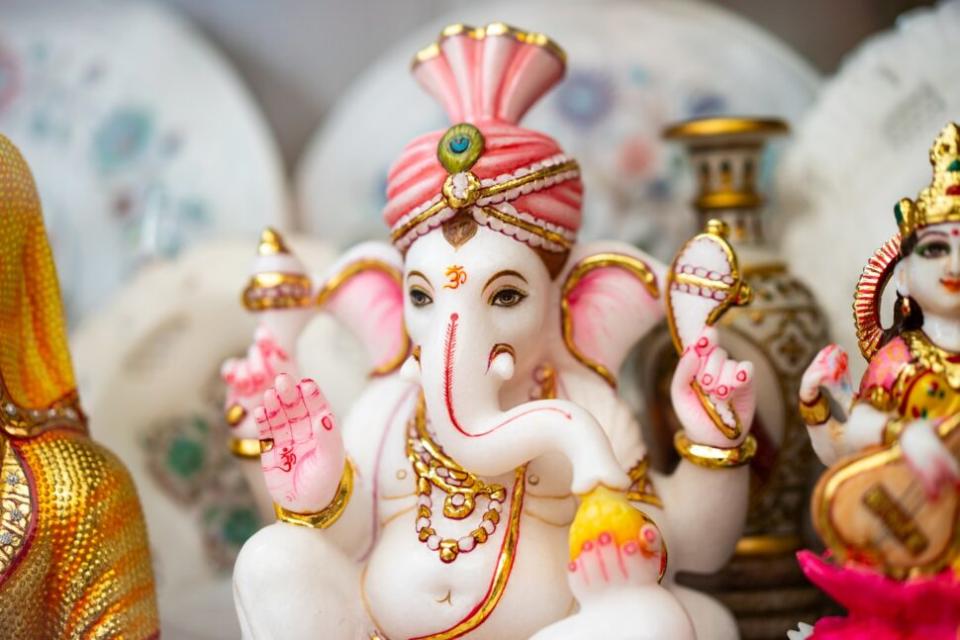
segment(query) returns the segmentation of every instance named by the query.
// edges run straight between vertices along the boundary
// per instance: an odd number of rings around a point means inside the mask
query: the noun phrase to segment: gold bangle
[[[345,511],[353,490],[354,468],[350,460],[346,458],[343,473],[336,493],[329,505],[320,511],[312,513],[299,513],[290,511],[275,503],[274,508],[277,519],[284,522],[316,529],[326,529],[335,523]]]
[[[807,403],[801,400],[798,405],[800,415],[805,424],[809,426],[816,426],[824,424],[830,418],[831,414],[829,403],[825,396],[821,393],[818,393],[817,398],[811,403]]]
[[[748,434],[744,441],[738,447],[728,448],[721,448],[692,442],[686,435],[684,431],[678,431],[674,438],[674,446],[678,453],[684,458],[700,466],[713,469],[735,467],[746,465],[756,453],[757,445],[756,440],[752,434]]]
[[[229,450],[234,456],[244,459],[259,459],[262,451],[260,439],[254,438],[245,438],[231,437],[228,441],[228,446]]]

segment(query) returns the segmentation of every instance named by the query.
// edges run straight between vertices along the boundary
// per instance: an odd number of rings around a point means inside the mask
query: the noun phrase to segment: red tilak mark
[[[623,551],[628,555],[632,555],[636,553],[638,549],[637,543],[631,542],[626,543],[623,547]]]
[[[651,544],[655,542],[657,533],[650,529],[646,529],[644,532],[644,536],[647,541]]]
[[[747,380],[747,376],[746,372],[741,370],[737,374],[737,380],[741,382],[745,382]]]
[[[329,414],[324,416],[321,420],[322,425],[325,430],[330,431],[333,429],[333,422],[331,417]]]
[[[960,236],[960,230],[954,229],[951,230],[951,235],[954,236]]]
[[[702,383],[705,385],[709,385],[711,384],[713,380],[712,376],[708,374],[704,374],[702,377]]]
[[[572,573],[577,571],[577,563],[575,562],[570,562],[568,565],[568,571]]]
[[[480,433],[468,433],[457,420],[453,404],[453,358],[456,345],[456,329],[459,317],[458,313],[452,313],[445,337],[444,356],[444,399],[450,422],[459,433],[467,437],[479,437],[487,435],[515,420],[535,412],[548,411],[561,414],[567,421],[572,419],[572,415],[560,409],[552,407],[533,409],[523,412],[510,418],[503,422],[492,427],[488,430]]]
[[[598,540],[601,545],[606,545],[610,543],[613,537],[607,532],[602,532],[599,537]]]
[[[722,385],[717,388],[716,393],[718,397],[724,398],[729,394],[729,389],[726,385]]]

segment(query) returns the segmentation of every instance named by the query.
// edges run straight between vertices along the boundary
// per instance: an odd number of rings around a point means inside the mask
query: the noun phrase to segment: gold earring
[[[909,317],[911,310],[911,303],[909,297],[903,297],[901,300],[901,312],[903,317]]]

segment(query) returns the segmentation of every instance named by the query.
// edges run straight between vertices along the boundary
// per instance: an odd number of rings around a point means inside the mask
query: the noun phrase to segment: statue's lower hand
[[[814,405],[821,393],[821,388],[825,389],[841,407],[849,407],[852,399],[852,385],[848,365],[849,361],[848,354],[835,343],[822,348],[803,374],[800,385],[799,394],[800,401],[808,405]]]
[[[671,401],[688,438],[695,443],[724,448],[736,447],[746,438],[754,415],[756,404],[752,363],[732,360],[724,349],[720,348],[716,329],[707,326],[696,341],[688,347],[681,356],[671,383]]]
[[[327,402],[316,383],[310,379],[304,379],[297,385],[289,375],[279,375],[275,381],[275,387],[267,390],[263,396],[263,405],[253,410],[261,442],[261,464],[268,490],[274,502],[288,510],[299,513],[316,513],[329,505],[337,490],[344,469],[345,455],[342,436]]]
[[[939,494],[942,487],[960,482],[960,465],[937,434],[936,423],[926,419],[918,419],[906,425],[899,439],[900,446],[910,467],[920,479],[928,496],[935,499]]]

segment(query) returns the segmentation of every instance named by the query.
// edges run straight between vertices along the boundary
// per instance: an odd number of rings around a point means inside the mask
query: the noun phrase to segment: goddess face
[[[925,313],[960,319],[960,222],[947,222],[924,227],[918,231],[916,242],[911,253],[903,259],[897,268],[896,281],[899,293],[912,297]]]

